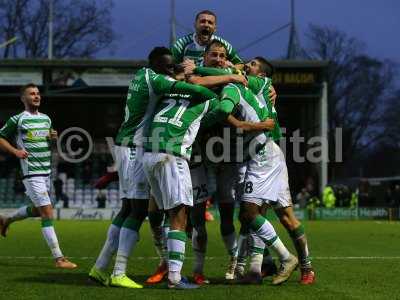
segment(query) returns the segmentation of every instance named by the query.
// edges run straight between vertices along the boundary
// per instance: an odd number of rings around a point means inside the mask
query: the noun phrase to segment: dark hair
[[[28,88],[38,88],[38,86],[33,83],[29,83],[25,85],[23,85],[20,89],[20,96],[22,96]]]
[[[179,64],[175,64],[174,68],[174,72],[175,74],[179,74],[184,72],[184,68],[183,66]]]
[[[214,46],[219,47],[223,47],[226,51],[226,49],[225,45],[220,41],[215,39],[213,40],[207,45],[205,49],[205,53],[207,53],[211,48],[212,47]]]
[[[273,65],[264,58],[260,56],[258,56],[254,58],[260,63],[261,67],[261,71],[266,74],[267,77],[272,77],[273,74],[275,70],[274,69]]]
[[[196,14],[195,21],[197,21],[200,15],[203,14],[210,15],[214,16],[215,20],[217,20],[217,17],[215,13],[209,10],[204,10],[200,11],[200,12]]]
[[[154,47],[149,54],[148,58],[150,67],[151,66],[153,66],[156,60],[158,60],[161,56],[166,55],[172,55],[171,50],[165,47]]]

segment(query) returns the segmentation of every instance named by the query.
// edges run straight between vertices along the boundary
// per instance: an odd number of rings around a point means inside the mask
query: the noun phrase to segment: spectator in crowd
[[[24,194],[25,190],[25,188],[23,184],[22,179],[21,172],[18,170],[15,175],[14,187],[14,192],[17,196],[18,195]]]
[[[54,184],[56,202],[58,203],[60,200],[63,201],[63,208],[69,208],[69,200],[68,196],[63,193],[63,181],[58,177],[57,179],[53,181],[53,186]]]
[[[334,191],[331,186],[326,186],[323,192],[323,205],[327,208],[334,208],[336,204],[336,198],[334,192]]]
[[[400,184],[398,183],[396,183],[394,187],[393,196],[393,207],[399,207],[400,205]]]
[[[370,186],[368,180],[364,179],[361,179],[359,184],[358,191],[358,196],[359,206],[364,207],[370,207],[374,206],[374,201],[373,197],[371,197],[369,189],[370,189]]]
[[[106,206],[106,201],[107,199],[104,192],[101,190],[100,189],[96,198],[97,204],[97,208],[105,208]]]
[[[336,199],[336,207],[350,207],[351,195],[349,188],[345,185],[342,184],[334,186],[334,191]]]
[[[308,176],[306,179],[305,186],[306,189],[308,194],[311,196],[309,197],[313,197],[317,196],[317,192],[315,188],[315,181],[312,176]]]
[[[296,201],[300,208],[302,209],[306,208],[309,198],[310,200],[310,195],[307,190],[307,188],[302,188],[302,189],[296,196]]]
[[[388,207],[394,207],[394,203],[395,203],[392,190],[392,187],[388,186],[385,192],[385,201]]]
[[[84,166],[83,172],[82,175],[82,179],[84,184],[89,184],[92,176],[92,169],[91,162],[88,161]]]

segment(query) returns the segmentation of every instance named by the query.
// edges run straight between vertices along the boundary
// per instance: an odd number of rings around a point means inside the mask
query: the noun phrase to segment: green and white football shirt
[[[277,112],[271,101],[269,97],[270,88],[272,84],[271,78],[266,77],[264,78],[256,76],[248,76],[248,87],[255,95],[258,100],[262,103],[267,106],[269,113],[269,118],[273,118],[275,122],[275,128],[269,132],[273,140],[275,141],[279,140],[282,136],[281,131],[278,120]],[[227,68],[219,68],[201,67],[197,67],[193,72],[202,76],[215,76],[231,74],[237,73],[237,69]]]
[[[263,103],[258,100],[250,89],[240,84],[233,84],[231,83],[224,87],[221,93],[221,101],[226,100],[232,101],[235,105],[235,109],[231,112],[240,120],[252,122],[261,122],[267,119],[269,115],[268,107]],[[244,135],[244,145],[248,145],[254,138],[258,144],[265,144],[270,136],[268,130],[263,132],[247,132]]]
[[[192,100],[193,96],[186,94],[170,94],[165,96],[156,110],[152,124],[149,138],[145,145],[145,150],[153,152],[164,152],[179,156],[189,160],[192,152],[192,147],[198,132],[202,119],[208,115],[208,123],[211,124],[219,120],[226,118],[233,107],[232,101],[220,101],[216,99],[212,99],[200,103]]]
[[[0,136],[11,142],[15,142],[18,149],[24,149],[29,153],[28,158],[20,160],[23,177],[35,175],[49,175],[51,171],[51,152],[49,136],[51,125],[51,120],[47,115],[40,113],[35,114],[25,111],[10,118],[0,130]]]
[[[124,120],[120,128],[116,138],[116,144],[127,146],[138,146],[142,145],[144,132],[146,131],[157,102],[164,93],[170,92],[171,88],[175,81],[175,80],[167,76],[158,74],[148,68],[141,68],[135,75],[129,86],[126,102]]]
[[[201,65],[203,61],[203,57],[206,46],[202,46],[198,44],[195,37],[196,35],[195,33],[191,33],[177,40],[173,45],[171,49],[173,55],[176,63],[180,63],[186,58],[191,59],[195,61],[196,65]],[[242,61],[235,50],[230,43],[218,36],[212,34],[211,40],[217,40],[224,44],[227,51],[227,56],[228,60],[235,64],[242,63]]]
[[[274,129],[270,131],[271,138],[275,141],[279,140],[282,136],[281,131],[278,120],[277,112],[271,101],[269,97],[270,88],[272,84],[271,78],[265,77],[264,78],[253,76],[248,76],[248,87],[255,95],[257,99],[267,107],[269,114],[269,118],[274,119],[275,123]]]
[[[216,95],[206,88],[178,81],[166,75],[156,73],[149,68],[141,68],[135,75],[129,86],[125,109],[125,116],[116,138],[116,144],[127,146],[142,146],[144,138],[148,133],[149,128],[155,108],[162,95],[169,93],[192,93],[196,95],[197,99],[211,99]]]

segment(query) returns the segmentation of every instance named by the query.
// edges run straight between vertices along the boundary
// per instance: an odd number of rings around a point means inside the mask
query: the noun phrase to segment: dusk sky
[[[310,23],[337,28],[365,43],[365,50],[367,54],[381,59],[388,58],[400,63],[400,44],[399,40],[400,18],[400,0],[384,0],[380,1],[364,0],[296,0],[296,21],[302,47],[307,48],[307,40],[304,34]],[[284,25],[289,22],[290,14],[290,0],[248,0],[244,1],[176,0],[176,14],[178,22],[188,29],[193,29],[194,16],[199,10],[208,9],[215,11],[218,17],[218,34],[225,38],[237,49],[253,41],[267,33]],[[98,57],[106,58],[145,59],[151,47],[159,45],[168,45],[169,34],[170,0],[149,0],[145,1],[121,0],[114,0],[113,17],[113,26],[118,35],[113,52],[103,51]],[[248,58],[258,55],[263,55],[269,58],[278,58],[285,55],[290,31],[286,29],[240,53],[241,57]],[[177,27],[177,36],[181,36],[187,32],[181,27]]]

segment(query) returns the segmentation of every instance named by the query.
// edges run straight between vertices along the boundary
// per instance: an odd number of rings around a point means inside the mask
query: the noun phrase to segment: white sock
[[[258,237],[262,239],[262,240],[268,248],[273,250],[279,257],[280,261],[284,261],[288,259],[290,255],[289,251],[287,249],[277,235],[271,223],[263,217],[259,215],[255,219],[251,224],[251,227],[253,231]]]
[[[115,265],[113,273],[114,276],[118,276],[126,274],[126,270],[128,259],[131,253],[133,248],[138,240],[139,235],[137,231],[124,227],[122,227],[120,231],[118,248]]]
[[[278,256],[280,261],[286,261],[290,257],[290,253],[284,245],[282,241],[281,241],[278,236],[276,239],[269,248],[273,250]]]
[[[168,263],[168,233],[170,230],[170,226],[164,224],[162,227],[162,259],[161,263]]]
[[[174,230],[170,230],[168,234],[168,250],[169,254],[168,265],[168,278],[172,283],[176,283],[180,282],[181,278],[181,270],[183,265],[185,250],[186,238],[186,234],[184,231]]]
[[[263,255],[259,253],[252,253],[250,259],[250,271],[253,273],[261,274],[262,263],[263,259]]]
[[[228,235],[222,236],[225,246],[230,256],[235,257],[237,257],[237,244],[236,235],[234,231],[233,233],[232,233]]]
[[[104,270],[107,269],[112,257],[118,249],[120,231],[121,227],[119,227],[113,224],[111,224],[108,229],[107,238],[99,255],[94,266],[98,269]]]
[[[238,258],[237,265],[240,266],[245,267],[247,258],[248,256],[248,247],[249,241],[248,243],[249,236],[248,234],[244,235],[245,234],[240,234],[238,238],[237,245],[238,243]]]
[[[7,220],[9,224],[13,223],[13,222],[25,219],[29,217],[30,217],[27,210],[28,208],[28,206],[25,206],[21,207],[15,211],[10,215],[8,216],[8,220]]]
[[[60,249],[57,237],[54,228],[51,224],[51,220],[46,220],[44,221],[42,220],[42,233],[51,251],[52,255],[55,259],[58,258],[63,257],[63,255]],[[44,222],[47,224],[43,224]]]

